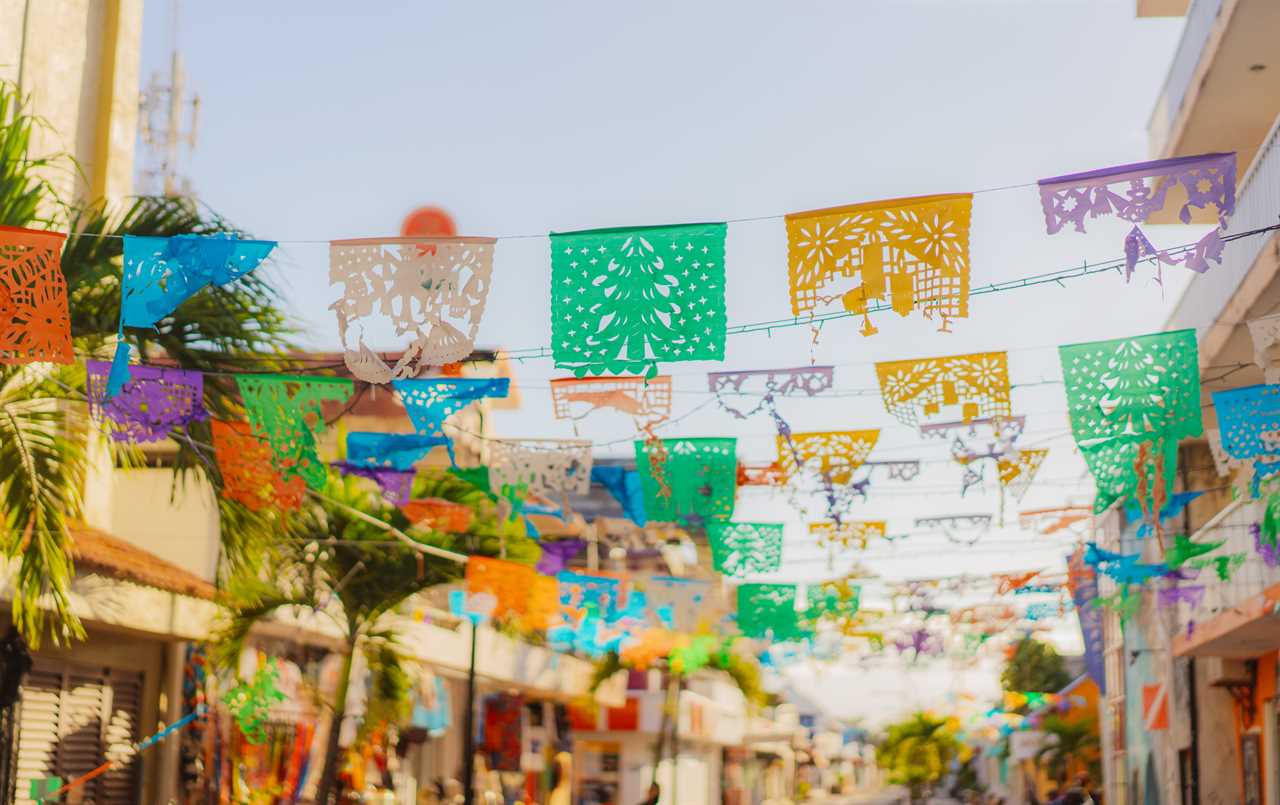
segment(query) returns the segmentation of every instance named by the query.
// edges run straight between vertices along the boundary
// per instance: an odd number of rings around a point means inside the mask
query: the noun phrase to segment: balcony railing
[[[1216,322],[1263,250],[1276,237],[1273,233],[1242,238],[1225,244],[1222,265],[1213,264],[1205,274],[1194,276],[1170,316],[1166,329],[1194,327],[1201,337]],[[1228,234],[1248,231],[1280,223],[1280,118],[1277,119],[1238,186],[1235,211],[1229,220]]]
[[[1186,24],[1167,76],[1148,124],[1149,136],[1153,154],[1161,153],[1171,130],[1177,119],[1224,0],[1193,0],[1187,14]]]

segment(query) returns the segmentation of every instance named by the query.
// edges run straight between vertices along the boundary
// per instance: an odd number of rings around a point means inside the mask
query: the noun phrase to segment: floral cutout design
[[[153,442],[165,439],[173,430],[207,418],[203,403],[203,375],[196,371],[156,367],[134,367],[131,380],[125,384],[118,395],[108,400],[106,396],[110,364],[98,361],[86,361],[88,401],[92,415],[111,422],[110,434],[116,441]]]
[[[949,331],[951,320],[968,316],[969,278],[969,248],[972,194],[950,194],[886,200],[787,215],[789,283],[793,313],[798,316],[840,298],[846,311],[863,316],[863,336],[877,332],[868,315],[874,310],[891,309],[903,317],[918,309],[928,318],[938,317],[941,331]],[[856,274],[860,282],[838,296],[821,293],[837,278],[853,278]]]
[[[589,374],[657,374],[657,362],[723,360],[727,324],[725,314],[725,223],[614,229],[551,234],[552,285],[551,300],[553,352],[556,366],[570,369],[579,377]]]
[[[306,489],[305,480],[298,474],[286,479],[273,466],[271,448],[267,442],[255,434],[247,423],[213,420],[211,424],[214,453],[222,480],[221,496],[243,505],[252,511],[274,508],[287,512],[299,509]]]
[[[780,523],[713,522],[706,527],[715,569],[726,576],[742,577],[775,571],[781,566],[784,526]]]
[[[737,473],[736,438],[682,438],[660,440],[656,447],[645,441],[635,442],[637,465],[644,497],[645,512],[649,521],[679,523],[686,526],[701,527],[712,521],[732,518],[735,502]],[[655,449],[661,449],[665,454],[660,475],[669,486],[669,493],[665,497],[648,455]]]
[[[352,393],[354,382],[343,378],[273,375],[239,375],[236,379],[250,423],[256,433],[264,437],[271,447],[273,464],[283,477],[301,476],[311,489],[322,489],[328,477],[327,466],[320,461],[317,452],[317,437],[325,428],[321,404],[326,401],[334,402],[345,401]]]
[[[459,237],[417,237],[333,241],[330,246],[330,284],[343,284],[345,294],[330,307],[335,311],[346,365],[358,379],[385,385],[393,380],[417,377],[424,369],[462,360],[471,354],[490,290],[495,240],[491,238]],[[376,311],[389,320],[397,336],[411,336],[393,367],[366,345],[364,324]]]
[[[60,252],[65,239],[65,234],[0,226],[0,364],[24,364],[39,362],[69,364],[74,361],[69,318],[66,282],[60,267]]]
[[[737,588],[738,626],[744,636],[755,638],[770,638],[775,641],[798,640],[809,636],[809,631],[802,626],[797,608],[798,596],[796,585],[780,584],[743,584]]]
[[[978,418],[1008,419],[1011,415],[1010,386],[1006,352],[989,352],[876,363],[876,371],[886,411],[909,428],[940,421],[969,423]]]

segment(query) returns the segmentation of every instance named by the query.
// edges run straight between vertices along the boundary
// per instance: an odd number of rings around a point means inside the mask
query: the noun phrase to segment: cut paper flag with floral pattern
[[[1007,418],[1011,416],[1010,389],[1006,352],[991,352],[876,363],[876,371],[886,411],[908,427],[917,428],[927,423],[960,421],[967,424],[978,418]]]
[[[349,432],[346,439],[346,460],[332,465],[346,474],[368,478],[378,484],[388,502],[398,506],[407,505],[412,495],[412,486],[416,473],[413,465],[424,457],[440,440],[413,434],[374,432]]]
[[[462,360],[471,354],[491,284],[495,240],[491,238],[459,237],[413,237],[332,241],[330,245],[330,285],[343,284],[345,295],[330,307],[335,311],[346,364],[356,378],[378,384],[419,376],[426,369]],[[365,343],[365,324],[378,313],[390,323],[397,337],[410,336],[392,367]]]
[[[522,507],[522,499],[529,494],[550,498],[560,498],[566,502],[569,494],[586,495],[589,491],[593,458],[591,441],[579,439],[501,439],[489,441],[489,488],[503,498],[512,502],[518,511]]]
[[[1117,501],[1134,495],[1149,519],[1159,511],[1173,491],[1178,441],[1202,434],[1199,369],[1195,330],[1190,329],[1059,347],[1072,432],[1099,487],[1093,510],[1098,514]]]
[[[1280,384],[1280,366],[1271,356],[1272,347],[1280,343],[1280,313],[1275,313],[1246,321],[1253,346],[1254,363],[1264,372],[1264,383],[1269,384]]]
[[[738,627],[745,636],[753,638],[770,638],[775,641],[801,640],[809,636],[809,632],[802,627],[797,609],[797,586],[784,584],[744,584],[737,587]]]
[[[756,463],[750,464],[742,463],[738,464],[737,481],[739,486],[760,486],[775,487],[784,485],[787,479],[780,464],[776,460],[766,464]]]
[[[1235,204],[1236,154],[1232,152],[1179,157],[1131,164],[1043,179],[1038,182],[1048,235],[1054,235],[1071,223],[1077,232],[1085,232],[1086,219],[1112,215],[1135,224],[1125,239],[1126,279],[1130,279],[1138,260],[1149,257],[1164,265],[1183,265],[1199,274],[1208,271],[1210,259],[1221,262],[1223,243],[1222,237]],[[1204,209],[1213,204],[1217,211],[1218,227],[1207,234],[1190,249],[1175,254],[1155,249],[1139,225],[1164,208],[1171,190],[1186,199],[1177,215],[1183,224],[1192,223],[1192,208]],[[1123,190],[1112,189],[1114,185],[1124,185]]]
[[[1207,588],[1203,585],[1183,585],[1176,584],[1157,589],[1157,604],[1160,609],[1175,607],[1180,603],[1186,603],[1191,610],[1198,608],[1205,595]]]
[[[1232,460],[1249,465],[1251,472],[1251,492],[1257,496],[1262,480],[1280,473],[1280,385],[1255,385],[1247,387],[1213,392],[1212,397],[1218,419],[1221,450]]]
[[[449,417],[473,403],[486,398],[504,398],[508,396],[510,383],[509,378],[428,378],[418,379],[395,380],[392,384],[417,434],[438,439],[447,447],[452,461],[452,442],[444,432],[444,424]]]
[[[619,504],[626,518],[643,527],[648,520],[644,504],[644,493],[643,483],[639,472],[615,465],[613,466],[593,466],[591,470],[591,481],[602,485]]]
[[[849,584],[847,580],[835,580],[807,586],[806,591],[805,619],[811,623],[834,623],[843,627],[853,624],[860,606],[861,587]]]
[[[994,519],[993,515],[985,514],[960,514],[923,517],[915,519],[915,526],[920,529],[940,531],[951,543],[965,545],[975,545],[990,529]]]
[[[595,410],[609,408],[632,417],[640,431],[667,420],[671,412],[672,384],[669,375],[650,378],[605,376],[596,378],[556,378],[551,381],[551,392],[554,412],[557,419],[580,420]]]
[[[887,532],[887,523],[882,521],[845,520],[839,523],[832,521],[822,521],[810,523],[808,527],[809,534],[817,538],[818,548],[854,548],[865,550],[870,538],[883,538]]]
[[[1225,582],[1230,581],[1233,573],[1242,566],[1246,558],[1246,553],[1235,553],[1209,557],[1196,558],[1190,561],[1189,566],[1196,569],[1213,569],[1218,579]]]
[[[795,492],[816,493],[825,500],[826,518],[841,523],[855,497],[866,498],[870,480],[869,476],[856,481],[854,474],[870,454],[879,438],[879,430],[806,432],[792,434],[789,430],[775,437],[779,464],[785,481]],[[809,482],[816,482],[816,488],[809,488]]]
[[[645,513],[649,521],[678,523],[686,526],[701,527],[712,521],[731,519],[735,504],[737,471],[736,438],[680,438],[660,440],[660,448],[665,455],[661,475],[669,486],[670,493],[665,497],[648,457],[651,450],[659,448],[642,441],[635,442],[636,460],[644,495]]]
[[[1042,535],[1051,535],[1076,524],[1090,520],[1092,516],[1090,506],[1062,506],[1021,511],[1019,515],[1019,527],[1026,530],[1033,530]]]
[[[236,501],[252,511],[274,508],[287,512],[297,510],[301,505],[306,487],[303,477],[296,475],[285,479],[273,465],[271,448],[266,440],[254,434],[247,423],[212,420],[211,425],[214,454],[222,480],[221,495],[227,499]]]
[[[786,427],[777,413],[775,403],[777,397],[800,396],[813,397],[832,388],[834,375],[834,366],[809,366],[793,368],[711,372],[707,374],[709,389],[716,397],[719,406],[740,421],[763,411],[767,412],[778,422],[780,434]],[[738,402],[738,397],[756,401],[754,405],[745,405]]]
[[[535,568],[537,572],[549,576],[554,576],[565,569],[570,561],[580,554],[586,547],[587,543],[582,540],[571,538],[555,540],[542,540],[539,544],[542,554]]]
[[[74,360],[70,328],[67,287],[60,263],[60,255],[66,236],[59,233],[4,226],[0,226],[0,364],[26,364],[36,362],[71,364]]]
[[[707,533],[715,568],[721,574],[738,578],[777,571],[781,565],[784,526],[780,523],[711,522],[707,526]]]
[[[266,439],[272,450],[273,464],[285,479],[300,475],[311,489],[322,489],[327,479],[327,468],[319,459],[317,452],[317,436],[325,430],[322,402],[343,402],[351,396],[354,384],[351,380],[342,378],[269,374],[265,375],[238,375],[236,380],[250,423],[256,433]]]
[[[551,234],[552,288],[551,292],[552,350],[556,367],[571,369],[577,377],[589,374],[646,374],[656,377],[658,362],[723,360],[726,331],[725,297],[725,223],[608,229]]]
[[[443,533],[463,534],[468,531],[474,520],[474,511],[464,504],[457,503],[440,498],[430,497],[412,500],[400,505],[400,509],[414,526],[429,528]]]
[[[124,236],[124,261],[121,286],[121,309],[118,342],[105,395],[108,399],[117,395],[130,376],[130,347],[124,339],[125,328],[154,328],[184,302],[210,285],[227,285],[258,268],[277,246],[273,241],[242,240],[228,235],[207,236],[179,235],[171,238]]]
[[[786,215],[788,242],[788,272],[793,313],[798,316],[839,300],[847,312],[863,316],[863,335],[877,333],[868,316],[871,312],[888,308],[905,317],[916,309],[932,320],[936,314],[942,331],[949,331],[952,319],[968,317],[969,285],[969,249],[972,194],[949,194],[885,200]]]
[[[86,360],[87,378],[87,394],[91,415],[110,424],[110,436],[117,441],[154,442],[166,439],[174,429],[183,429],[191,423],[205,420],[208,415],[203,405],[203,375],[199,372],[173,368],[135,367],[132,379],[123,386],[120,393],[109,400],[105,399],[110,369],[110,363]]]
[[[1018,450],[1013,455],[998,459],[997,466],[1000,485],[1005,490],[1013,494],[1015,500],[1021,501],[1029,489],[1047,456],[1048,448]]]
[[[467,595],[486,593],[495,597],[497,604],[491,616],[496,620],[514,619],[527,629],[544,630],[550,627],[558,606],[559,589],[555,579],[540,575],[530,566],[498,559],[470,556],[467,562],[465,578]]]

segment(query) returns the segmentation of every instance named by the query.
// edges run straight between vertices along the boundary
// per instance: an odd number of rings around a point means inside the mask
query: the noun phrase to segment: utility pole
[[[200,100],[197,94],[187,98],[187,79],[182,55],[178,47],[180,0],[170,0],[170,44],[171,52],[168,76],[154,73],[142,95],[140,107],[140,138],[145,148],[143,156],[144,166],[140,177],[144,192],[172,197],[191,194],[190,182],[178,171],[182,145],[190,151],[195,149]]]

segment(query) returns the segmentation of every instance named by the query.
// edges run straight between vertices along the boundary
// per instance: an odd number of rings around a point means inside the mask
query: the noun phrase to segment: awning
[[[1221,657],[1235,659],[1250,659],[1280,648],[1280,585],[1275,585],[1243,601],[1232,609],[1223,612],[1206,621],[1196,623],[1190,634],[1182,633],[1175,636],[1173,646],[1174,656]]]

